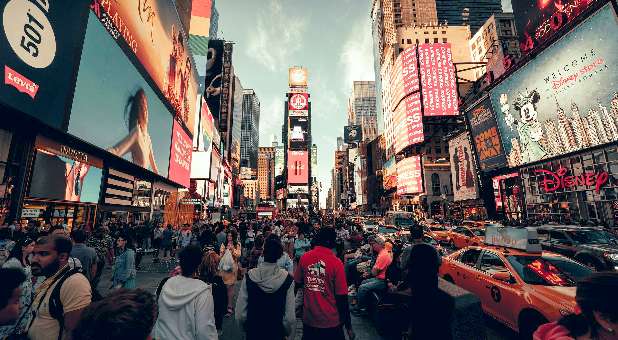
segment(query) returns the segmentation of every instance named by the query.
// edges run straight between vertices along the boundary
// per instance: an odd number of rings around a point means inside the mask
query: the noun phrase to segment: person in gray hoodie
[[[295,314],[295,300],[293,278],[288,272],[277,265],[277,260],[282,256],[283,250],[281,242],[277,236],[271,235],[266,240],[264,246],[264,262],[260,263],[257,268],[251,269],[247,274],[242,282],[236,304],[235,317],[241,328],[245,330],[247,340],[267,339],[272,340],[282,340],[292,333],[296,321]]]
[[[158,299],[159,315],[152,333],[153,338],[160,340],[192,340],[197,339],[203,340],[219,339],[215,324],[214,311],[214,304],[211,290],[211,286],[198,279],[194,278],[201,261],[201,250],[196,246],[188,246],[179,252],[179,260],[182,274],[169,278],[164,284]]]

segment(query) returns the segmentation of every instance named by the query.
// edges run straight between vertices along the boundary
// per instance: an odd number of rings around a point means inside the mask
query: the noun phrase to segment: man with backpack
[[[68,263],[73,244],[68,238],[58,235],[42,236],[35,242],[31,266],[33,276],[45,276],[46,280],[37,289],[36,295],[30,309],[34,315],[28,330],[28,337],[32,340],[44,340],[67,339],[79,321],[83,310],[91,303],[92,295],[91,285],[88,280],[81,272],[81,268],[71,268]]]

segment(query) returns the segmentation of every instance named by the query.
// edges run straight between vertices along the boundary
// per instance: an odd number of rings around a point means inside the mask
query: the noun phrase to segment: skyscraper
[[[348,125],[362,125],[362,135],[364,140],[373,140],[377,135],[377,129],[376,124],[377,120],[376,101],[376,90],[374,81],[354,81],[353,86],[352,93],[349,100],[349,108]]]
[[[446,21],[449,25],[470,25],[472,35],[495,13],[502,13],[502,9],[501,0],[435,0],[435,4],[437,12],[437,18],[442,23]]]
[[[259,142],[259,130],[260,108],[260,102],[254,90],[250,89],[245,89],[243,92],[242,119],[241,130],[241,167],[248,167],[253,169],[257,169],[258,148]]]
[[[274,200],[275,194],[274,186],[275,170],[275,147],[258,147],[258,178],[259,196],[260,200]]]

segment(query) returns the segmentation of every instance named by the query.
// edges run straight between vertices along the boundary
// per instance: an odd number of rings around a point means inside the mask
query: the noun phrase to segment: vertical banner
[[[414,156],[405,158],[396,163],[397,175],[397,192],[399,195],[416,194],[424,192],[423,187],[423,180],[422,171],[421,156]]]
[[[454,201],[458,201],[474,199],[478,198],[477,181],[474,163],[472,156],[471,146],[468,135],[467,133],[462,133],[449,141],[449,146],[452,180],[453,185]]]
[[[224,43],[223,48],[223,67],[221,75],[221,88],[219,116],[219,131],[223,133],[228,132],[228,121],[231,108],[232,90],[232,82],[234,78],[233,76],[232,59],[233,43]]]
[[[425,116],[439,116],[458,115],[458,98],[457,87],[450,43],[435,43],[431,44],[422,44],[418,48],[420,67],[422,96],[423,100]]]
[[[476,149],[480,169],[484,171],[506,166],[506,158],[501,143],[496,121],[493,110],[490,98],[486,98],[474,106],[466,112],[466,116],[470,124],[470,128],[472,139]]]
[[[308,151],[288,151],[288,184],[308,184],[308,172],[309,168],[308,159]]]
[[[192,155],[192,140],[184,131],[177,121],[174,120],[173,127],[171,148],[170,157],[169,174],[168,178],[173,181],[188,188],[190,184],[190,178]]]

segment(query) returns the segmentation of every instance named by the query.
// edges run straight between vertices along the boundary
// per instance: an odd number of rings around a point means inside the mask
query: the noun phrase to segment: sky
[[[374,80],[373,49],[370,14],[372,0],[217,0],[216,5],[219,15],[218,38],[234,42],[233,63],[236,74],[240,79],[244,88],[254,89],[261,103],[259,146],[270,146],[273,137],[281,143],[281,127],[283,123],[285,95],[288,89],[287,71],[290,66],[300,65],[309,69],[309,89],[312,105],[312,138],[318,149],[318,179],[322,185],[320,196],[321,206],[325,206],[326,197],[331,180],[330,173],[334,163],[334,152],[336,148],[336,138],[343,135],[343,128],[347,120],[347,103],[354,80]]]

